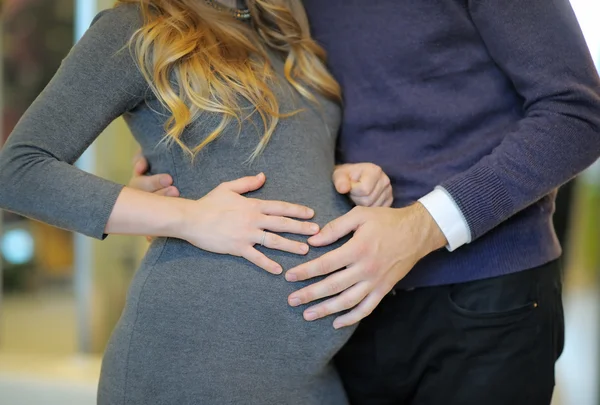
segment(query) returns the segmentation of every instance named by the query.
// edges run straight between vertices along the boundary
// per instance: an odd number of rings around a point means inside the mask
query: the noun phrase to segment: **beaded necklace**
[[[205,2],[217,10],[222,11],[229,13],[239,20],[247,20],[251,18],[250,10],[247,8],[243,9],[235,8],[231,8],[223,5],[219,3],[214,0],[205,0]]]

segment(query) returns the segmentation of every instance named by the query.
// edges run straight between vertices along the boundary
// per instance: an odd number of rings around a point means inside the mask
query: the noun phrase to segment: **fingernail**
[[[260,173],[255,177],[260,178],[265,174],[262,172]]]
[[[307,209],[307,215],[314,216],[314,210],[310,209]]]
[[[278,266],[279,267],[274,267],[273,270],[275,274],[280,274],[284,271],[283,270],[282,268]]]
[[[302,245],[301,249],[302,253],[307,253],[309,250],[309,246],[307,245]]]
[[[320,228],[319,227],[317,224],[313,224],[312,226],[311,224],[310,230],[313,232],[318,232]]]
[[[166,176],[161,176],[159,181],[162,186],[165,187],[172,185],[170,184],[172,183],[170,178]]]
[[[297,280],[297,276],[295,274],[291,273],[287,273],[286,276],[286,280],[292,282],[298,281]],[[299,303],[299,300],[298,301]]]
[[[305,318],[307,321],[311,321],[316,319],[317,317],[317,313],[312,311],[310,311],[305,314]]]
[[[290,300],[290,305],[295,307],[296,306],[300,305],[301,304],[301,300],[298,298],[293,298],[291,299]]]
[[[341,323],[336,321],[334,321],[333,325],[334,329],[339,329],[345,326]]]

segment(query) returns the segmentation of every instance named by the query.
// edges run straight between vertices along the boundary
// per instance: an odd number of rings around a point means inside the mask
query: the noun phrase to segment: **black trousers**
[[[570,220],[573,198],[575,191],[576,180],[574,179],[559,188],[557,194],[555,202],[555,211],[553,217],[553,223],[557,237],[562,247],[566,247],[567,238],[570,225]]]
[[[352,405],[550,405],[554,384],[554,365],[563,348],[564,326],[561,293],[561,274],[558,261],[537,268],[499,277],[467,283],[402,291],[387,296],[373,313],[362,322],[349,342],[337,355],[335,361]]]

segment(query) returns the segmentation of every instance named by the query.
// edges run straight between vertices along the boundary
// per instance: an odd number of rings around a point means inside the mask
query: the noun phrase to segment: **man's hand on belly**
[[[384,297],[414,266],[419,260],[431,252],[445,246],[446,239],[436,223],[425,208],[419,202],[409,207],[397,209],[356,207],[350,212],[326,225],[321,232],[307,240],[313,246],[326,246],[354,231],[353,237],[342,246],[316,259],[289,270],[286,274],[287,281],[299,281],[333,273],[321,281],[295,292],[288,297],[289,305],[295,306],[306,304],[325,297],[333,297],[309,308],[304,311],[304,318],[310,321],[350,309],[351,311],[335,319],[333,327],[338,328],[352,325],[369,315]]]

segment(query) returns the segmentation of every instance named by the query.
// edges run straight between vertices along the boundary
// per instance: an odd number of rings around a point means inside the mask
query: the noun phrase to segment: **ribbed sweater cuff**
[[[463,214],[469,226],[471,233],[471,240],[475,240],[508,218],[513,214],[513,205],[509,193],[500,179],[491,168],[485,166],[476,167],[451,178],[440,185],[451,195]]]

